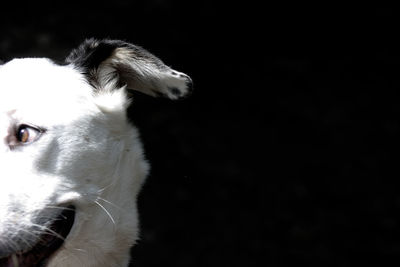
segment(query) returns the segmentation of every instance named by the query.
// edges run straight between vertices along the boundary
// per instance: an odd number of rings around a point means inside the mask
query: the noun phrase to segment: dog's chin
[[[69,206],[62,211],[53,221],[51,225],[47,227],[49,230],[41,235],[37,243],[27,251],[17,251],[7,256],[0,259],[0,267],[15,267],[19,266],[30,267],[46,266],[49,259],[60,249],[71,230],[75,219],[75,206]]]

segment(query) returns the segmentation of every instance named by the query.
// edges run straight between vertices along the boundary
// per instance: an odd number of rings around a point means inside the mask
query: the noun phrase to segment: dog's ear
[[[186,95],[192,90],[192,83],[191,78],[187,75],[172,69],[164,64],[161,60],[142,48],[126,42],[118,40],[106,40],[86,39],[78,48],[74,49],[66,59],[66,63],[71,64],[84,74],[92,86],[98,90],[108,90],[126,85],[128,89],[140,91],[152,96],[163,96],[172,99],[177,99]]]

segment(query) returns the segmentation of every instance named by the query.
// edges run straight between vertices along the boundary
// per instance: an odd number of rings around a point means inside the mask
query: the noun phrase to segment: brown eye
[[[39,136],[41,132],[40,130],[30,126],[24,125],[20,125],[16,133],[16,137],[19,143],[27,144],[28,143],[35,141]]]

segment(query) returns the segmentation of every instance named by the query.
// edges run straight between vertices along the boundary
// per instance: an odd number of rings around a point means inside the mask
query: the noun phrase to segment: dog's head
[[[175,100],[184,96],[191,90],[191,79],[186,75],[170,68],[153,55],[141,48],[122,41],[88,39],[66,58],[65,64],[57,64],[49,59],[37,58],[14,59],[0,66],[0,266],[123,266],[128,264],[130,248],[137,238],[136,196],[148,171],[148,165],[144,159],[137,131],[126,118],[126,109],[130,103],[126,90],[137,90],[152,96],[164,96]]]

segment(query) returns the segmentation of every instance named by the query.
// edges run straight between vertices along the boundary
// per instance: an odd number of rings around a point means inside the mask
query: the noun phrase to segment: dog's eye
[[[39,136],[41,132],[41,130],[27,125],[20,125],[16,133],[16,137],[18,142],[24,144],[30,143],[36,140]]]

